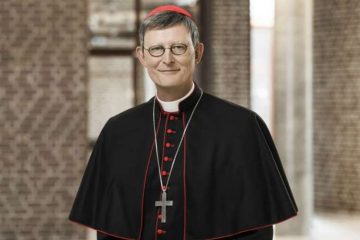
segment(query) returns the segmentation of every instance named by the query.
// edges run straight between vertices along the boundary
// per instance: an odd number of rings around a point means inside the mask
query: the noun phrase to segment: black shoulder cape
[[[186,239],[218,239],[278,223],[296,215],[298,210],[270,133],[262,119],[255,112],[205,93],[187,130],[186,137],[186,222]],[[147,172],[150,161],[155,161],[154,146],[154,138],[152,128],[152,109],[154,98],[147,102],[128,110],[111,118],[105,125],[98,138],[88,163],[69,218],[73,221],[121,239],[140,239],[144,218],[144,195],[146,187]],[[197,87],[193,94],[180,105],[180,110],[186,111],[194,105],[201,91]],[[160,111],[158,106],[156,111]]]

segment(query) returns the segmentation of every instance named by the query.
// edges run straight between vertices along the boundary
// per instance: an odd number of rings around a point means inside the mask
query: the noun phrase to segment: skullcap
[[[149,12],[145,18],[145,19],[162,12],[168,11],[175,12],[179,13],[188,17],[192,18],[192,15],[186,10],[178,6],[172,5],[165,5],[157,7],[156,8]]]

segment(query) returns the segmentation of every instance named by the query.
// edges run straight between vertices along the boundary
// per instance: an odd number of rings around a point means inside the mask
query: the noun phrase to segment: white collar
[[[190,90],[186,95],[179,99],[172,101],[163,101],[159,99],[157,95],[156,96],[157,99],[162,107],[163,110],[167,112],[178,112],[179,110],[179,103],[185,99],[189,96],[190,96],[193,91],[194,91],[195,87],[194,83],[192,83],[192,86]]]

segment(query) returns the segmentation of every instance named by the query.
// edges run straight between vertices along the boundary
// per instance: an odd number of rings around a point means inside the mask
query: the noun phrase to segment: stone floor
[[[305,236],[301,237],[297,236],[289,237],[285,237],[279,236],[275,237],[275,240],[360,240],[360,215],[336,214],[318,214],[314,216],[312,223],[309,236]]]

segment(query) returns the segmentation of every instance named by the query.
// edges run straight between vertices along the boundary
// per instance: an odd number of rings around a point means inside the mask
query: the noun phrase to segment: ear
[[[136,55],[141,64],[145,67],[146,67],[146,64],[144,58],[144,52],[142,48],[143,47],[138,46],[136,49]]]
[[[195,60],[196,64],[199,64],[201,61],[204,51],[204,45],[203,43],[199,43],[195,49]]]

